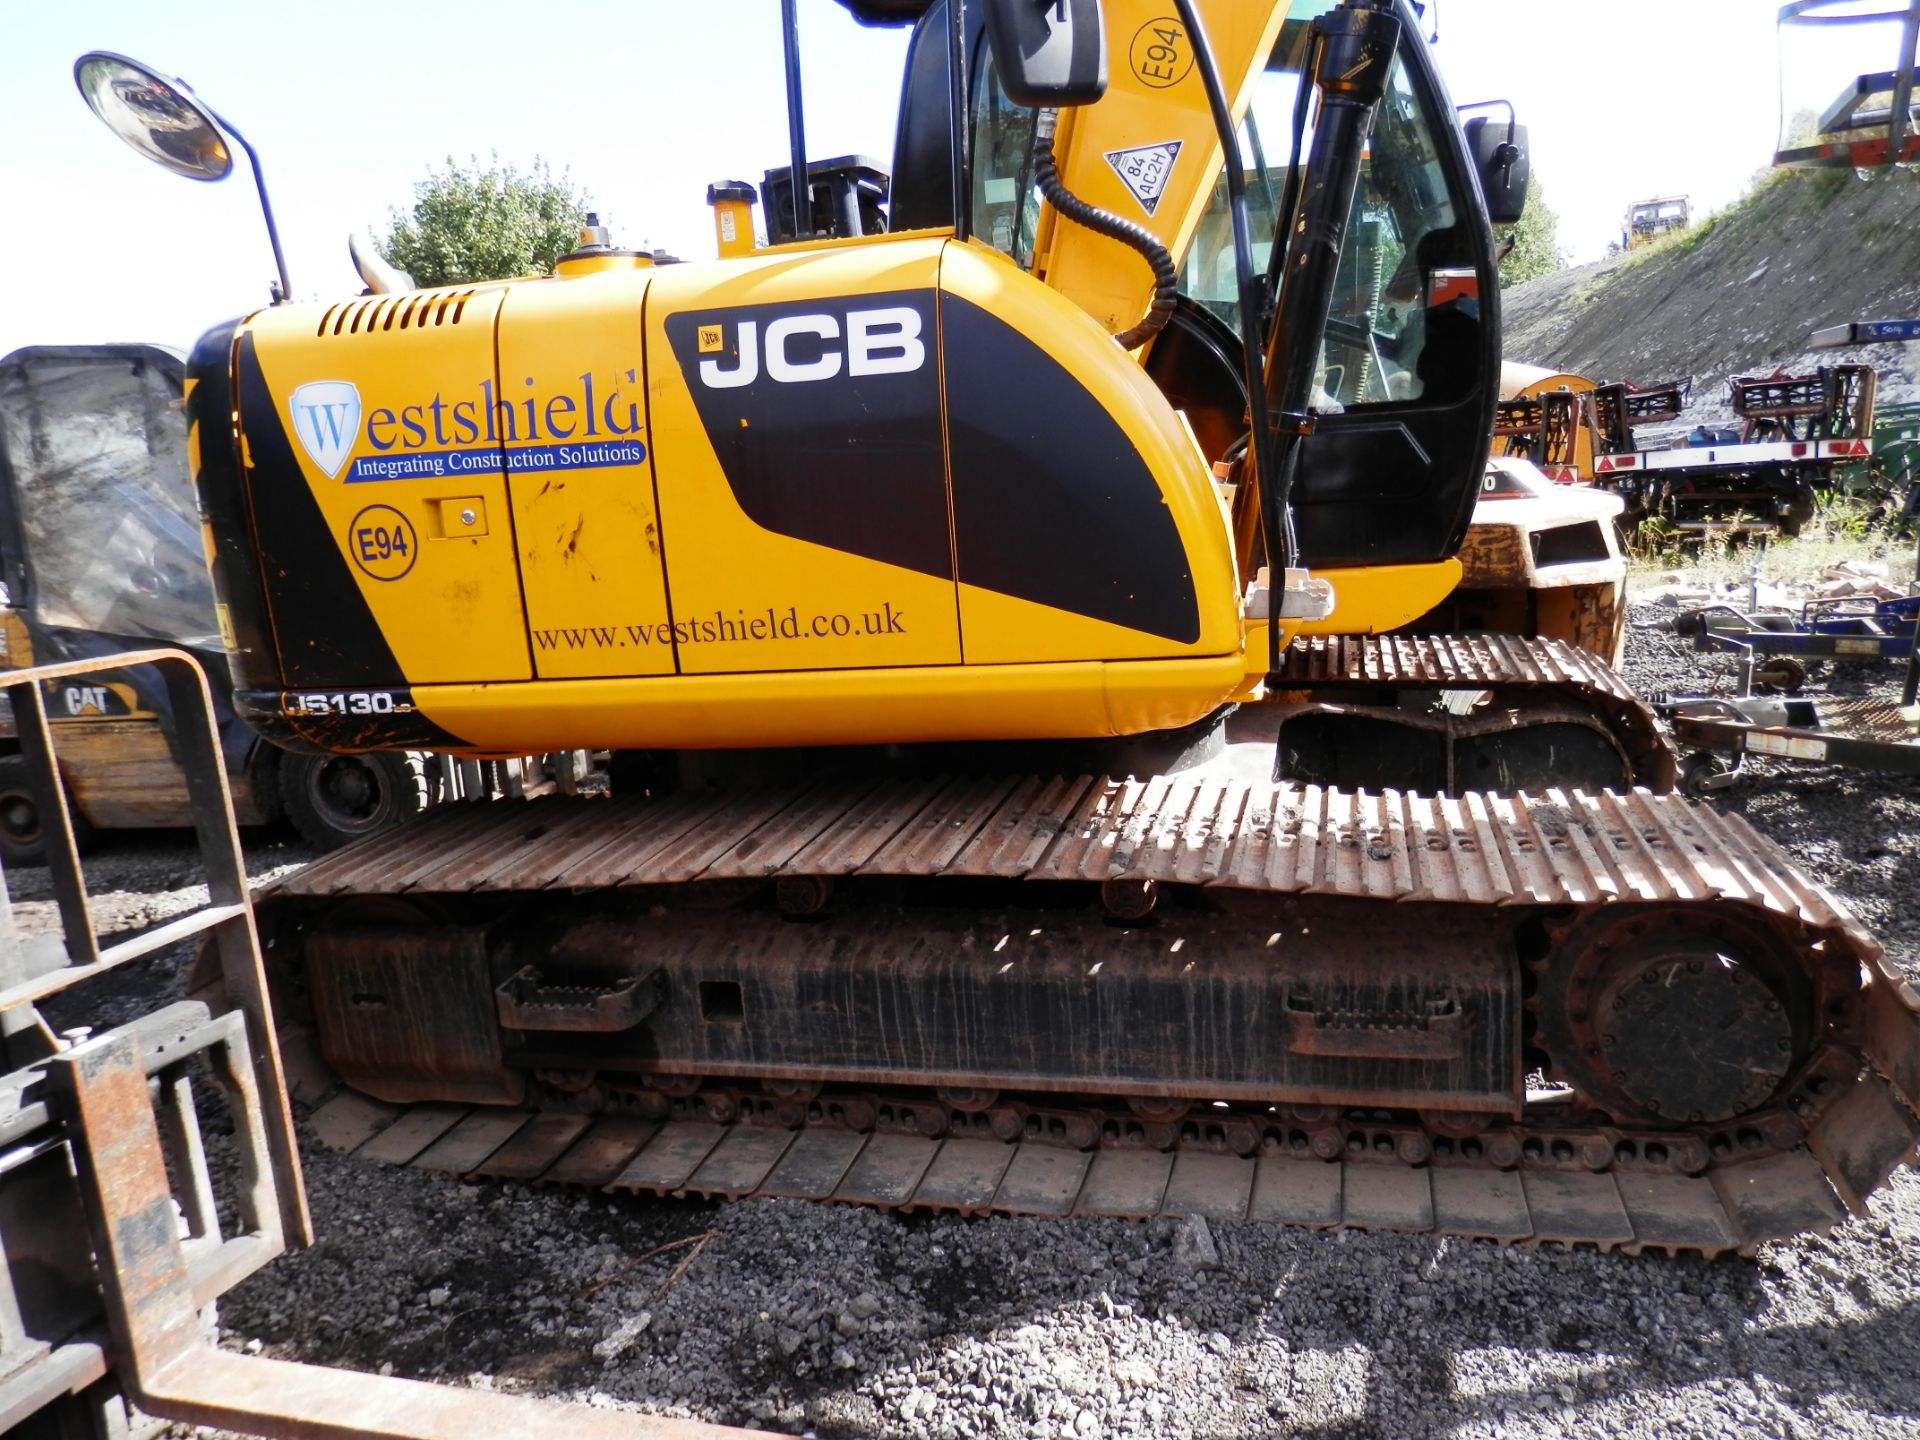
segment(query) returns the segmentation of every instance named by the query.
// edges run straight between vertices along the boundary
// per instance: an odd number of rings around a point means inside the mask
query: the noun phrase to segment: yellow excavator
[[[741,184],[712,189],[720,259],[661,265],[590,233],[550,278],[274,306],[208,332],[189,363],[190,449],[239,703],[275,739],[341,750],[412,748],[482,756],[588,746],[616,751],[613,797],[459,808],[342,852],[281,883],[263,909],[283,1022],[345,1086],[316,1116],[327,1134],[388,1162],[645,1192],[790,1195],[969,1212],[1220,1215],[1714,1253],[1833,1223],[1883,1181],[1920,1138],[1920,1033],[1914,996],[1846,912],[1741,822],[1638,788],[1672,759],[1627,689],[1591,654],[1518,635],[1394,634],[1448,597],[1491,444],[1501,374],[1493,218],[1515,219],[1525,190],[1524,134],[1508,119],[1459,119],[1405,0],[1252,5],[1193,0],[847,0],[863,19],[912,23],[886,228],[876,233],[877,166],[806,162],[796,85],[791,164],[768,179],[761,247]],[[103,53],[79,63],[82,93],[137,148],[203,179],[231,166],[220,123],[182,86]]]

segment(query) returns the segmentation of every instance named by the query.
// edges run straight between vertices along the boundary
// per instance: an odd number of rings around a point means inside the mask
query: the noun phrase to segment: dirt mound
[[[1511,289],[1502,296],[1507,357],[1593,377],[1648,383],[1693,376],[1692,422],[1726,413],[1726,379],[1784,368],[1794,373],[1842,360],[1864,360],[1880,369],[1882,403],[1920,400],[1920,344],[1896,344],[1813,352],[1807,345],[1813,330],[1853,320],[1920,317],[1920,173],[1784,172],[1769,173],[1739,203],[1653,248],[1562,271]]]

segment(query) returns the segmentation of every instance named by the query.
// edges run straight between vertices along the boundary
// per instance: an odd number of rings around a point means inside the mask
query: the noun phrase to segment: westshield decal
[[[935,348],[936,326],[932,291],[915,290],[713,310],[693,309],[665,317],[667,339],[729,486],[745,515],[769,531],[947,580],[952,573]]]
[[[289,396],[291,430],[309,457],[329,477],[350,484],[415,478],[497,474],[505,468],[521,471],[609,468],[643,464],[648,456],[641,421],[636,368],[608,378],[583,373],[558,386],[538,385],[531,375],[518,382],[527,392],[515,399],[498,395],[492,378],[479,379],[466,394],[437,391],[429,398],[373,406],[364,412],[356,385],[332,379],[301,384]],[[869,347],[885,351],[884,340]]]
[[[359,438],[362,404],[356,387],[350,382],[331,380],[305,383],[295,388],[289,398],[289,412],[295,437],[318,468],[330,478],[336,478]]]
[[[500,449],[458,449],[357,457],[345,477],[346,483],[361,483],[428,476],[437,477],[498,473],[504,468],[517,472],[609,468],[641,464],[649,457],[645,444],[637,438],[630,440],[518,446],[506,452],[504,464]]]
[[[343,478],[348,483],[515,472],[622,467],[644,463],[648,457],[640,411],[637,368],[610,375],[580,374],[555,385],[527,376],[506,390],[519,390],[517,399],[496,390],[492,377],[479,380],[467,391],[437,391],[430,397],[375,406],[366,416],[365,444],[374,453],[357,455]]]
[[[293,448],[256,356],[256,336],[243,332],[235,357],[234,372],[241,431],[251,463],[245,476],[276,645],[285,682],[295,686],[379,686],[403,683],[405,677],[342,555],[334,543],[314,544],[331,530],[306,482],[284,483],[283,478],[299,474]]]

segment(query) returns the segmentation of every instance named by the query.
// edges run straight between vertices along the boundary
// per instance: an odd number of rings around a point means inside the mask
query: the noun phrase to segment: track
[[[348,1091],[321,1108],[313,1122],[323,1142],[374,1160],[483,1178],[677,1196],[792,1197],[898,1209],[1022,1215],[1140,1218],[1167,1215],[1449,1235],[1511,1243],[1587,1244],[1603,1249],[1717,1254],[1808,1231],[1824,1231],[1847,1215],[1818,1161],[1804,1148],[1715,1169],[1707,1176],[1526,1167],[1503,1170],[1465,1163],[1424,1165],[1118,1149],[1074,1150],[1045,1144],[810,1128],[795,1131],[694,1121],[653,1122],[427,1104],[399,1110]]]
[[[1452,794],[1474,789],[1506,794],[1579,780],[1585,788],[1673,790],[1678,758],[1662,722],[1611,669],[1589,653],[1560,641],[1497,633],[1429,635],[1299,637],[1288,647],[1269,691],[1284,703],[1249,707],[1233,723],[1249,731],[1272,713],[1286,748],[1299,750],[1292,775],[1354,787],[1385,788],[1380,781]],[[1356,717],[1377,726],[1377,740],[1350,729]],[[1409,692],[1429,692],[1440,702],[1424,707],[1409,703]],[[1317,732],[1330,725],[1342,732],[1329,740]]]
[[[350,957],[338,993],[383,1005],[367,966],[397,954],[439,982],[460,953],[446,919],[503,903],[535,916],[541,956],[626,935],[666,998],[731,984],[729,1003],[759,1018],[805,1012],[793,1043],[842,1058],[699,1051],[700,1012],[663,998],[638,1063],[616,1009],[646,967],[622,953],[615,983],[561,983],[523,972],[509,1025],[538,1050],[531,1085],[474,1105],[500,1073],[498,1050],[467,1074],[434,1050],[463,1014],[453,992],[420,998],[425,1021],[379,1049],[378,1024],[328,1022],[327,985],[310,987],[328,1061],[395,1104],[343,1093],[315,1115],[322,1139],[379,1160],[471,1174],[669,1194],[787,1194],[901,1208],[1126,1216],[1183,1213],[1712,1254],[1835,1224],[1910,1155],[1920,1134],[1920,1002],[1837,904],[1743,823],[1675,799],[1645,795],[1437,799],[1236,783],[1030,778],[835,782],[777,792],[456,807],[318,862],[274,888],[260,908],[274,956]],[[1678,985],[1684,1018],[1733,1005],[1764,954],[1793,957],[1795,1006],[1812,1014],[1779,1067],[1709,1094],[1690,1123],[1636,1117],[1631,1045],[1660,1024],[1621,1026],[1623,1040],[1575,1022],[1608,991],[1608,966],[1650,928],[1658,943],[1643,995]],[[1171,992],[1189,1007],[1152,1079],[1100,1069],[1090,1006],[1153,1014]],[[1381,997],[1402,981],[1389,958],[1374,990],[1352,934],[1378,954],[1410,948],[1420,973],[1446,976],[1462,1033],[1490,1036],[1486,1055]],[[940,1013],[951,1021],[834,1033],[816,992],[759,991],[839,963],[909,1023]],[[985,976],[1015,970],[1045,991],[1047,1033],[1013,1046],[1007,1016],[984,1009]],[[972,885],[1085,895],[1043,927],[972,913]],[[1263,1013],[1238,975],[1311,977],[1320,964],[1347,986],[1305,1020],[1292,998]],[[1295,922],[1320,946],[1166,966],[1139,957],[1273,942]],[[1511,924],[1546,937],[1526,958],[1533,986],[1474,956]],[[494,928],[478,994],[488,1026],[511,933]],[[1541,1052],[1562,1088],[1519,1104],[1518,1065]],[[1727,1012],[1766,1049],[1777,1002]],[[1288,1103],[1265,1103],[1234,1082],[1258,1066]],[[1756,966],[1687,965],[1700,939]],[[1118,925],[1114,914],[1156,901],[1152,924]],[[902,908],[902,885],[933,888],[935,904]],[[1642,1004],[1643,987],[1618,982],[1615,1006]]]

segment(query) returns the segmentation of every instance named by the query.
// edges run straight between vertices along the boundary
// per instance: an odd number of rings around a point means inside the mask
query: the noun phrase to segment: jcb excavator
[[[1500,353],[1491,213],[1512,219],[1526,171],[1517,127],[1458,119],[1405,0],[1254,6],[1217,0],[849,0],[863,18],[912,20],[887,233],[868,233],[875,166],[807,166],[800,138],[758,249],[739,184],[713,188],[720,259],[664,266],[591,239],[550,278],[273,307],[208,332],[189,365],[190,444],[237,686],[255,724],[288,742],[488,755],[587,745],[619,751],[614,798],[460,808],[344,851],[280,884],[264,911],[282,1013],[348,1087],[316,1119],[376,1159],[657,1193],[779,1194],[968,1212],[1224,1215],[1714,1253],[1833,1223],[1883,1180],[1920,1138],[1916,997],[1839,905],[1740,822],[1637,788],[1666,752],[1621,683],[1590,655],[1512,636],[1385,637],[1447,596],[1492,439]],[[80,62],[81,90],[136,145],[193,174],[230,164],[216,122],[179,86],[103,54]],[[1331,772],[1388,786],[1368,794],[1289,779],[1300,747]],[[1289,739],[1300,714],[1325,720],[1312,747]]]

